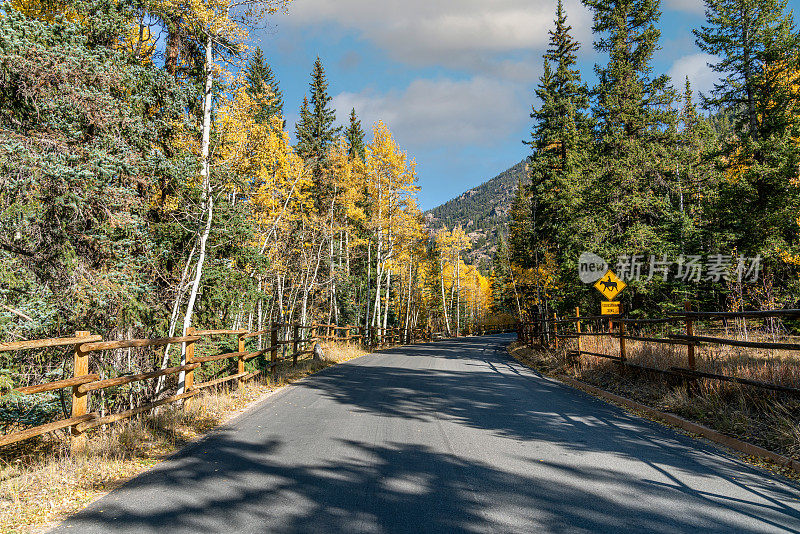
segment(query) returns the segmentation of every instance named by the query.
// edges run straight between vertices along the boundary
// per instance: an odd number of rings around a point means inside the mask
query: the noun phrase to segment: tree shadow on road
[[[619,473],[598,467],[590,472],[569,473],[569,467],[552,462],[537,470],[539,475],[506,472],[481,462],[468,461],[421,446],[390,443],[378,446],[355,442],[342,443],[352,450],[354,458],[309,465],[285,464],[286,456],[274,457],[283,444],[275,441],[259,442],[237,440],[228,431],[210,437],[166,464],[138,478],[66,522],[60,529],[73,532],[314,532],[337,533],[368,532],[577,532],[645,532],[742,531],[741,515],[760,518],[753,528],[797,532],[789,526],[800,521],[796,511],[774,505],[728,502],[720,495],[706,495],[707,507],[692,506],[690,514],[681,511],[687,496],[679,484],[665,485],[622,477]],[[652,507],[660,500],[671,505],[664,508]],[[579,487],[566,482],[581,480]]]
[[[780,484],[716,450],[566,387],[536,377],[495,350],[467,354],[473,345],[485,349],[487,345],[470,339],[393,349],[398,359],[435,354],[441,359],[472,359],[450,369],[446,362],[436,368],[390,365],[385,357],[332,367],[294,386],[300,394],[312,393],[346,407],[349,412],[414,421],[437,421],[485,431],[494,436],[523,443],[528,453],[515,464],[529,467],[521,471],[421,444],[380,441],[367,443],[353,439],[320,440],[315,460],[298,461],[293,453],[292,433],[243,422],[237,430],[226,428],[181,451],[174,459],[135,479],[66,522],[57,532],[313,532],[336,533],[367,532],[697,532],[769,531],[800,532],[796,487]],[[607,458],[645,462],[652,476],[632,476]],[[569,456],[598,455],[606,460],[578,468]],[[529,454],[538,447],[557,447],[560,456]],[[710,481],[724,479],[730,490],[721,495]],[[683,474],[694,477],[690,488]]]

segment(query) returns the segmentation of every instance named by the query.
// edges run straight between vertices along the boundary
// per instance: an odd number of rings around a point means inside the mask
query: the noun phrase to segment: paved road
[[[725,453],[544,378],[510,360],[503,348],[509,336],[493,336],[398,348],[333,367],[273,395],[251,411],[104,498],[55,529],[56,533],[158,532],[203,533],[317,532],[321,533],[460,532],[800,532],[800,488],[745,465]]]

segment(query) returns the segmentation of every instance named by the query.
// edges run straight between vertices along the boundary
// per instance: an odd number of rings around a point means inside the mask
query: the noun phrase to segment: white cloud
[[[440,79],[436,80],[422,79],[416,80],[403,90],[393,90],[386,93],[379,93],[369,90],[358,93],[341,93],[334,98],[333,105],[343,117],[352,107],[356,110],[365,125],[370,125],[381,119],[392,131],[401,145],[409,149],[471,145],[492,146],[499,143],[507,143],[509,134],[516,131],[527,120],[528,106],[525,102],[525,95],[517,85],[483,77],[477,77],[469,80]]]
[[[694,92],[697,97],[700,92],[707,93],[713,88],[715,83],[719,81],[719,75],[713,71],[708,65],[710,63],[716,63],[718,58],[709,54],[700,53],[683,56],[677,59],[671,68],[669,74],[672,79],[674,85],[679,92],[683,89],[683,85],[686,77],[688,76]]]
[[[541,51],[547,44],[555,13],[555,2],[551,0],[461,0],[449,2],[424,0],[296,0],[292,3],[286,23],[298,25],[335,23],[344,28],[355,31],[387,52],[393,59],[416,65],[441,65],[484,72],[482,67],[497,55],[521,51]],[[573,33],[587,49],[591,47],[591,14],[576,0],[566,0],[566,8]]]

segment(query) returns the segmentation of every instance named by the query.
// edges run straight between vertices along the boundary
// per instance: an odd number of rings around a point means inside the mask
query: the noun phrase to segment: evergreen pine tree
[[[515,226],[526,229],[521,238],[528,242],[526,254],[521,249],[522,243],[512,239],[512,251],[522,266],[541,266],[547,253],[555,254],[557,262],[564,270],[576,264],[582,245],[580,241],[581,204],[584,192],[583,170],[591,150],[591,127],[587,113],[589,101],[587,88],[582,82],[576,63],[576,53],[580,45],[572,38],[563,5],[559,0],[556,11],[555,28],[551,30],[549,47],[544,56],[544,70],[535,93],[542,103],[539,108],[534,107],[531,114],[535,124],[529,142],[534,152],[529,159],[530,186],[527,200],[519,196],[515,204],[523,203],[529,211],[512,210],[517,219],[524,212],[531,219],[527,223],[516,221]]]
[[[679,238],[679,248],[682,253],[691,253],[707,248],[718,249],[718,244],[712,232],[708,233],[709,227],[705,220],[704,202],[713,197],[718,177],[712,162],[706,156],[717,144],[717,135],[708,120],[698,114],[690,81],[687,75],[685,80],[681,111],[679,116],[678,127],[679,145],[676,156],[677,196],[680,215],[675,222],[680,226],[672,233]]]
[[[362,160],[365,156],[365,134],[362,128],[361,122],[357,116],[354,107],[351,111],[349,127],[346,131],[345,135],[348,142],[350,156],[353,157],[359,156]]]
[[[248,91],[252,96],[259,95],[263,95],[268,91],[270,94],[270,101],[258,115],[256,119],[260,122],[267,122],[274,116],[283,114],[283,95],[278,82],[271,68],[265,60],[262,50],[257,47],[253,54],[249,59],[245,74],[245,80],[248,87]]]
[[[311,76],[310,89],[310,99],[306,98],[301,110],[300,119],[296,126],[297,152],[311,167],[318,207],[323,204],[330,194],[330,186],[326,180],[328,161],[328,151],[330,147],[341,132],[341,127],[334,127],[335,111],[330,106],[331,98],[328,93],[328,84],[321,59],[317,57]]]
[[[593,165],[591,206],[594,247],[613,265],[617,255],[674,253],[669,243],[675,243],[670,232],[678,212],[674,196],[676,132],[677,111],[673,108],[677,96],[666,74],[651,79],[653,53],[658,49],[659,32],[655,25],[660,17],[659,0],[582,0],[594,13],[595,50],[609,55],[607,66],[595,66],[600,83],[595,90],[596,103],[593,116],[599,121],[598,164]],[[637,288],[640,295],[645,289]]]
[[[776,84],[764,70],[773,67],[780,69],[797,68],[798,36],[795,31],[791,13],[785,13],[788,0],[706,0],[707,24],[694,31],[697,45],[705,52],[719,57],[719,61],[709,66],[724,77],[716,85],[710,96],[704,97],[704,103],[707,108],[730,108],[734,110],[737,132],[743,138],[749,138],[757,141],[785,128],[792,119],[782,112],[788,109],[786,105],[792,98],[787,88]],[[770,106],[775,113],[764,115],[764,106]]]
[[[779,265],[782,252],[800,250],[796,217],[800,204],[800,196],[791,181],[796,179],[800,156],[800,148],[795,140],[800,132],[800,110],[795,82],[790,81],[800,70],[798,36],[786,0],[706,0],[706,24],[694,32],[701,49],[720,58],[711,67],[723,77],[703,103],[708,109],[720,109],[732,119],[734,135],[728,136],[721,149],[727,179],[720,181],[719,204],[714,211],[720,234],[731,236],[728,246],[749,255],[761,254]]]

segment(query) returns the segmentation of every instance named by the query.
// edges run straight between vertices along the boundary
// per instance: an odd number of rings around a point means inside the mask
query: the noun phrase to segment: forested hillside
[[[527,163],[523,160],[492,179],[425,213],[426,219],[430,227],[434,229],[445,227],[451,230],[460,225],[470,239],[472,249],[465,253],[466,261],[486,272],[490,269],[491,260],[496,252],[502,235],[507,233],[511,206],[520,183],[528,184]]]

